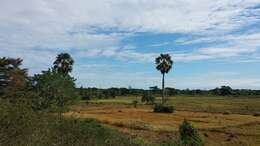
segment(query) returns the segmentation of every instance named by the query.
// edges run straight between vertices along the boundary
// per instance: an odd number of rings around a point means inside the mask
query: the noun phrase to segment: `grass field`
[[[208,97],[204,96],[197,96],[193,97],[185,96],[174,96],[176,97],[172,97],[168,98],[168,102],[175,106],[176,110],[193,111],[214,112],[228,112],[244,114],[249,114],[260,111],[260,98],[255,97],[257,98],[250,97],[252,98],[240,97],[220,97],[212,96]],[[131,104],[133,100],[137,99],[137,100],[141,101],[140,97],[136,97],[133,96],[129,97],[118,97],[114,99],[103,99],[91,100],[90,103],[99,104]],[[160,102],[160,97],[156,97],[156,102]]]
[[[152,113],[152,105],[139,105],[135,109],[131,104],[136,97],[118,97],[115,99],[110,99],[94,100],[90,101],[91,104],[87,105],[83,102],[72,107],[72,111],[65,114],[67,116],[71,116],[79,118],[93,118],[99,120],[105,125],[130,135],[135,138],[140,138],[148,143],[159,143],[163,140],[177,137],[178,127],[183,120],[185,118],[192,123],[195,127],[199,129],[201,135],[207,145],[212,146],[224,145],[222,146],[238,146],[242,145],[255,146],[260,145],[260,116],[254,116],[254,113],[260,111],[260,98],[243,98],[221,97],[187,97],[179,96],[170,98],[169,102],[176,106],[177,111],[172,114],[166,114]],[[159,102],[159,98],[157,98],[157,102]]]

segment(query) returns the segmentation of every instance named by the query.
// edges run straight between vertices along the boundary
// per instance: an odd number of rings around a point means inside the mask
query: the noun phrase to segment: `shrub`
[[[154,112],[163,113],[172,113],[176,110],[175,109],[173,106],[160,104],[156,104],[154,107]]]
[[[183,122],[180,126],[179,129],[181,143],[186,146],[202,146],[204,145],[202,139],[201,139],[199,134],[197,130],[198,129],[195,129],[185,118]]]

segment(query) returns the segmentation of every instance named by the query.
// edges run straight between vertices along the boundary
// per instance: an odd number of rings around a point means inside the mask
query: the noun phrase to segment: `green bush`
[[[0,145],[3,146],[55,146],[109,146],[136,146],[137,144],[133,140],[126,136],[114,130],[106,128],[100,124],[96,121],[90,119],[84,120],[69,118],[60,117],[53,114],[42,112],[35,112],[26,101],[20,101],[15,103],[11,103],[7,101],[0,100]]]
[[[156,104],[154,107],[154,112],[161,113],[172,113],[176,110],[175,109],[173,106],[160,104]]]
[[[65,107],[72,102],[79,97],[78,93],[76,92],[75,85],[75,80],[74,78],[67,75],[66,76],[57,72],[53,70],[49,69],[48,71],[44,71],[40,74],[35,75],[32,80],[33,91],[35,91],[37,95],[34,99],[34,106],[39,110],[52,109],[63,108]]]
[[[179,129],[179,130],[181,143],[186,146],[202,146],[204,145],[202,139],[201,139],[199,134],[197,130],[198,129],[195,129],[185,118],[183,122],[180,126]]]

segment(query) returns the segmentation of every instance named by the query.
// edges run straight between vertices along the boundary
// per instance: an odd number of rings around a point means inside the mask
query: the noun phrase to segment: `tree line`
[[[117,88],[115,87],[106,89],[96,88],[95,87],[91,88],[85,88],[83,87],[77,88],[77,90],[82,98],[83,99],[87,100],[95,98],[100,99],[105,99],[114,98],[117,96],[143,96],[144,94],[148,94],[152,96],[161,96],[162,94],[162,89],[158,88],[157,86],[153,86],[148,89],[144,89],[126,88]],[[260,90],[244,89],[232,89],[231,87],[227,86],[223,86],[208,90],[196,89],[179,89],[167,87],[165,89],[165,96],[176,96],[180,95],[189,96],[235,96],[233,97],[239,96],[256,97],[260,97]]]

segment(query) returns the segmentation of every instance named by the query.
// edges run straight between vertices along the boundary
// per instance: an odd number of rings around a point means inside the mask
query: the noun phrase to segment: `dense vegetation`
[[[98,121],[88,119],[84,120],[74,119],[61,117],[53,115],[43,112],[36,112],[32,110],[28,103],[24,103],[24,101],[20,101],[15,103],[11,103],[1,99],[0,106],[0,145],[3,146],[73,146],[109,146],[113,145],[122,146],[132,146],[137,145],[130,139],[126,136],[113,130],[104,127],[97,122]]]
[[[69,74],[72,70],[73,59],[66,52],[59,55],[54,63],[54,67],[35,75],[32,77],[27,76],[27,69],[21,69],[22,59],[4,58],[0,58],[0,129],[0,145],[7,146],[44,146],[48,145],[67,146],[79,146],[86,145],[93,146],[116,145],[127,146],[138,145],[126,136],[115,131],[104,127],[94,120],[81,120],[70,118],[64,118],[62,114],[68,105],[78,98],[78,93],[75,87],[75,79]]]

